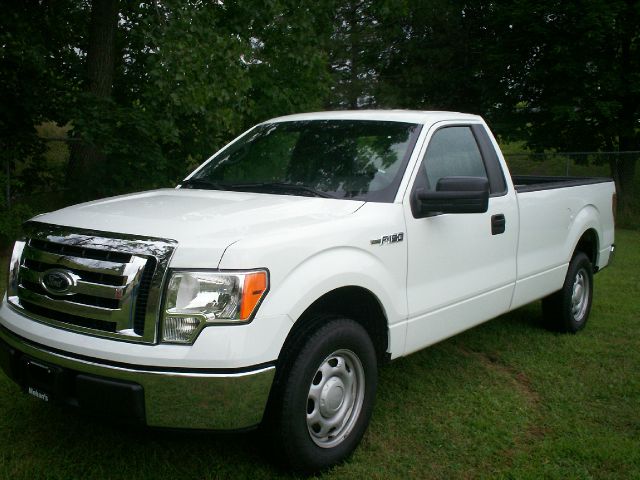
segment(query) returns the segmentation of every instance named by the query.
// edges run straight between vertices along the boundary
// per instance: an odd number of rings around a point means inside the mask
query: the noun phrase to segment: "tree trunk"
[[[622,206],[631,201],[633,194],[633,179],[635,175],[637,156],[630,154],[628,155],[612,156],[609,161],[611,173],[611,175],[616,185],[616,189],[619,201],[619,205]]]
[[[635,175],[637,156],[635,155],[629,155],[622,158],[618,168],[620,185],[621,190],[625,198],[624,197],[625,202],[630,201],[633,194],[633,180]]]
[[[635,152],[640,151],[640,137],[636,132],[638,101],[637,97],[625,88],[624,96],[621,101],[622,105],[618,118],[619,126],[619,142],[618,146],[620,152]],[[633,193],[634,179],[638,154],[623,154],[613,163],[612,173],[618,192],[619,205],[623,208],[632,201]],[[629,56],[630,54],[628,46],[622,49],[622,62],[624,65],[630,62]],[[627,75],[623,74],[623,78],[627,78]]]
[[[360,81],[358,77],[358,70],[360,67],[360,60],[359,56],[361,47],[360,42],[361,29],[359,23],[359,9],[362,5],[362,1],[355,1],[348,6],[347,20],[349,27],[349,36],[348,49],[350,56],[349,85],[348,90],[348,103],[350,109],[355,110],[359,108],[358,101],[361,91]]]
[[[118,0],[93,0],[92,5],[89,32],[89,42],[87,56],[88,81],[85,89],[95,97],[105,99],[111,97],[113,85],[115,62],[115,36],[117,27],[118,11]],[[87,199],[93,197],[99,192],[97,179],[99,174],[104,171],[107,159],[97,146],[87,143],[79,142],[72,145],[67,177],[72,190],[71,194],[79,199]]]
[[[5,196],[6,194],[5,208],[8,210],[11,206],[11,163],[7,158],[6,162],[5,183]]]
[[[118,0],[93,0],[91,16],[89,45],[87,59],[89,85],[89,91],[100,97],[110,97],[113,84],[115,57],[115,35],[117,26]]]
[[[640,96],[632,87],[637,70],[634,59],[635,55],[633,45],[638,31],[637,24],[638,18],[636,2],[627,0],[627,7],[619,18],[620,38],[619,48],[620,54],[619,64],[621,85],[619,90],[620,96],[619,100],[621,107],[618,118],[618,127],[619,152],[640,151],[640,136],[637,131],[638,114],[640,110]],[[616,183],[618,198],[620,207],[624,209],[632,201],[633,195],[634,179],[638,155],[634,154],[621,155],[619,159],[611,161],[612,174]]]

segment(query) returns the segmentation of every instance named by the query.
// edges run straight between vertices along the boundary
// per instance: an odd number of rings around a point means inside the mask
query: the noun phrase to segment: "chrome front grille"
[[[31,222],[28,226],[28,237],[24,242],[19,268],[18,281],[13,292],[9,293],[9,302],[36,320],[56,326],[94,335],[138,342],[152,343],[156,341],[162,283],[170,257],[175,247],[175,241],[124,236],[113,237],[110,233],[86,231]]]

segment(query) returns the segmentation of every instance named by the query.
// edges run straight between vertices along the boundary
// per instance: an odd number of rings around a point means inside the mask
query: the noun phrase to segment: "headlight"
[[[169,280],[166,292],[162,334],[163,342],[191,343],[201,328],[208,324],[235,324],[249,321],[268,288],[267,272],[263,270],[244,272],[173,271]]]
[[[9,267],[9,273],[7,285],[7,298],[15,297],[18,293],[19,276],[20,264],[22,255],[25,245],[25,241],[16,241],[14,245]]]

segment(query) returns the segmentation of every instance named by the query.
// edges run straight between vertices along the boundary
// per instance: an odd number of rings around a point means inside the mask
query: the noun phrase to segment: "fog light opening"
[[[163,329],[163,341],[167,342],[190,343],[200,327],[201,321],[199,317],[166,316],[164,320]]]

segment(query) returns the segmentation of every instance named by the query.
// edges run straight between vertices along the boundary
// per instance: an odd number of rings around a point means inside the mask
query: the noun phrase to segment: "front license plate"
[[[55,377],[55,370],[51,367],[30,359],[25,359],[24,365],[25,379],[25,388],[26,392],[34,397],[47,402],[51,401]]]
[[[49,402],[50,398],[49,394],[38,389],[31,386],[27,387],[27,393],[28,393],[36,398],[37,398],[46,402]]]

